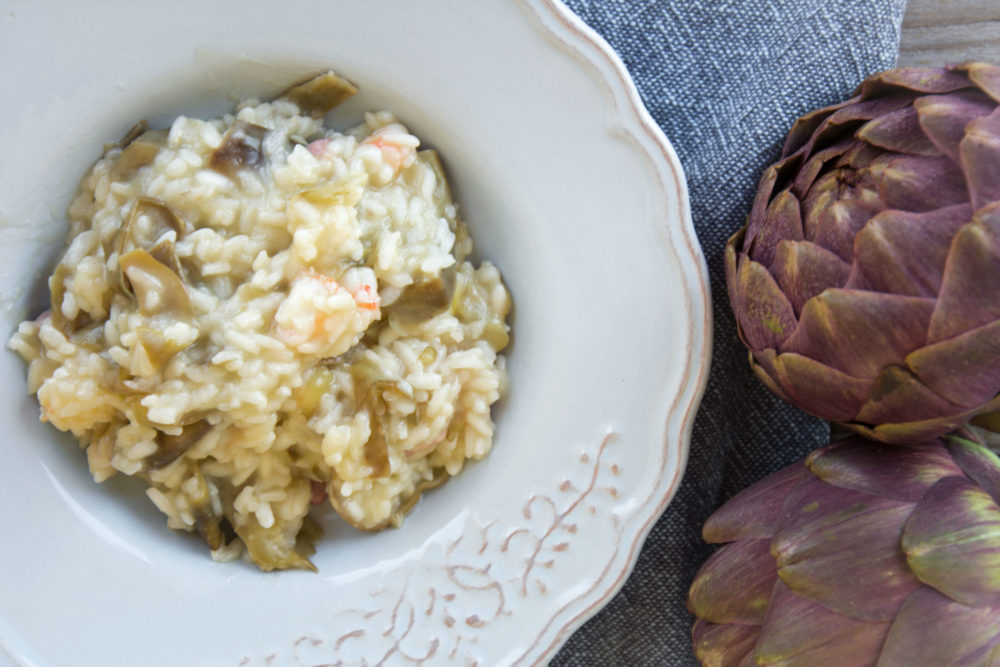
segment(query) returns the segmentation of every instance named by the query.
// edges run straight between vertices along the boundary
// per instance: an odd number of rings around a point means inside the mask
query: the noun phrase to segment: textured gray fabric
[[[828,426],[789,407],[771,395],[748,369],[746,352],[737,339],[725,289],[722,252],[727,238],[744,223],[762,170],[775,160],[792,121],[804,112],[844,99],[869,74],[894,65],[905,0],[566,0],[567,4],[608,41],[625,62],[649,111],[671,140],[686,171],[695,228],[708,262],[714,306],[715,336],[712,368],[705,396],[696,419],[689,463],[679,492],[651,532],[629,581],[606,608],[574,634],[554,659],[552,665],[696,665],[690,646],[691,617],[685,609],[685,595],[693,576],[712,549],[701,541],[700,527],[712,510],[739,490],[826,442]]]

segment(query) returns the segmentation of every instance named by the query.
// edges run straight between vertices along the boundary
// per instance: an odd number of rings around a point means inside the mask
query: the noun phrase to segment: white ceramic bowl
[[[480,255],[500,267],[515,299],[509,395],[493,412],[498,425],[493,454],[421,501],[401,530],[360,534],[331,519],[315,560],[320,572],[262,573],[245,564],[214,564],[196,538],[171,532],[133,479],[95,485],[73,440],[38,421],[37,403],[24,392],[24,364],[11,351],[0,353],[0,418],[6,430],[0,449],[0,659],[26,665],[259,665],[375,664],[504,664],[543,661],[623,584],[650,527],[675,491],[685,464],[690,427],[709,364],[710,332],[706,271],[690,223],[683,174],[671,147],[644,110],[623,66],[607,45],[555,0],[489,2],[360,0],[335,3],[312,0],[131,3],[123,0],[77,3],[6,2],[0,15],[0,324],[3,337],[45,307],[45,275],[63,247],[63,212],[84,170],[139,117],[163,127],[176,115],[219,115],[242,96],[266,97],[311,73],[331,67],[359,85],[361,93],[333,116],[332,124],[353,124],[364,109],[388,107],[441,154]]]

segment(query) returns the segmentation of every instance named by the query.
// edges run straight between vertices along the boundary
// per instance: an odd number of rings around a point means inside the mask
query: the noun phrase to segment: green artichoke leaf
[[[950,436],[945,439],[948,451],[962,471],[977,485],[992,497],[995,503],[1000,507],[1000,456],[985,446],[962,437]]]
[[[932,487],[916,506],[903,531],[901,543],[910,568],[921,581],[960,603],[972,606],[987,606],[1000,607],[1000,508],[990,495],[965,478],[948,477]]]
[[[772,543],[780,580],[798,596],[813,601],[843,616],[865,621],[890,621],[905,599],[920,583],[909,571],[899,541],[901,529],[915,504],[828,485],[816,478],[809,478],[792,490],[784,506],[784,517]]]
[[[688,609],[698,617],[714,623],[726,623],[759,624],[763,622],[772,590],[777,579],[775,560],[770,552],[770,538],[757,539],[744,539],[726,545],[715,552],[703,565],[695,578],[689,592]]]
[[[321,117],[347,99],[357,93],[357,88],[351,83],[332,72],[326,72],[291,87],[283,93],[279,99],[291,101],[298,106],[300,110],[317,118]]]
[[[753,664],[747,660],[752,653],[759,630],[757,626],[732,623],[720,625],[697,620],[692,630],[693,647],[695,655],[705,666],[723,666]]]
[[[843,440],[815,451],[807,457],[806,464],[811,472],[826,484],[896,500],[918,502],[929,489],[941,479],[950,476],[960,477],[964,472],[953,462],[949,451],[939,442],[916,445],[885,445],[873,443],[856,437]]]
[[[971,607],[958,603],[934,590],[924,587],[913,593],[906,601],[889,629],[878,663],[878,667],[894,667],[900,665],[988,666],[1000,663],[1000,607]]]
[[[798,665],[812,667],[843,667],[847,665],[870,665],[878,654],[890,623],[856,620],[832,611],[821,605],[799,597],[779,581],[775,586],[765,622],[761,629],[754,653],[755,665]]]

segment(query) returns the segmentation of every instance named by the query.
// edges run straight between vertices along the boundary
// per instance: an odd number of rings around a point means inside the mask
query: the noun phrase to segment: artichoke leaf
[[[951,241],[936,308],[927,335],[927,343],[933,344],[951,338],[976,327],[984,326],[1000,319],[1000,201],[976,211],[971,223],[962,227]]]
[[[144,121],[140,121],[120,143],[122,150],[110,171],[111,180],[122,182],[133,178],[140,169],[153,163],[156,157],[166,142],[168,130],[154,130],[148,131],[148,124]]]
[[[162,242],[164,235],[171,231],[175,232],[175,238],[180,239],[188,232],[189,226],[178,214],[161,200],[149,197],[139,197],[134,200],[126,217],[122,229],[118,234],[116,251],[121,255],[137,248],[149,250]]]
[[[224,482],[218,482],[218,488],[223,512],[231,528],[242,542],[250,559],[263,571],[298,569],[317,571],[314,565],[307,557],[315,552],[315,543],[322,537],[322,529],[308,517],[303,517],[303,521],[294,534],[295,538],[289,538],[289,526],[284,525],[276,519],[270,527],[265,528],[258,523],[254,515],[246,517],[238,517],[232,504],[242,488],[235,488]],[[308,480],[297,480],[301,483],[309,484]]]
[[[1000,110],[994,109],[990,115],[972,121],[965,127],[965,135],[960,144],[959,150],[962,169],[968,182],[969,194],[974,210],[988,204],[1000,200]]]
[[[163,468],[178,459],[191,447],[203,438],[212,428],[211,424],[206,420],[202,419],[184,427],[179,435],[169,435],[159,431],[156,438],[157,451],[144,459],[145,466],[151,470]]]
[[[360,202],[368,179],[367,173],[351,174],[336,180],[329,181],[303,189],[297,196],[312,204],[326,206],[343,206],[354,207]]]
[[[165,314],[180,318],[191,318],[192,308],[186,287],[178,274],[162,263],[158,261],[147,251],[137,248],[119,256],[119,265],[130,289],[137,299],[140,312],[145,315],[150,316]]]
[[[905,603],[891,625],[879,658],[878,667],[893,667],[897,665],[944,665],[965,666],[996,665],[1000,659],[1000,607],[970,607],[956,602],[932,589],[924,587],[912,594]]]
[[[985,96],[964,91],[945,95],[924,96],[913,101],[913,107],[917,111],[921,128],[938,149],[955,162],[959,162],[959,147],[967,125],[977,118],[988,115],[995,107],[995,103]]]
[[[899,544],[900,529],[915,504],[831,486],[815,478],[809,478],[791,491],[784,507],[784,515],[772,544],[772,551],[777,563],[779,577],[797,596],[810,600],[844,616],[863,621],[890,621],[905,599],[920,583],[911,573]]]
[[[416,282],[406,287],[397,299],[384,309],[391,318],[393,322],[406,327],[426,321],[449,309],[455,292],[456,272],[454,265],[440,271],[438,276]]]
[[[1000,607],[1000,508],[990,495],[965,477],[950,477],[942,480],[927,492],[906,522],[901,541],[909,566],[921,581],[959,602],[967,605]]]
[[[955,436],[950,436],[945,439],[948,451],[962,471],[977,485],[992,497],[994,501],[1000,507],[1000,456],[988,447],[963,437]]]
[[[735,301],[739,309],[739,324],[746,339],[754,348],[778,348],[795,329],[797,322],[792,304],[782,292],[779,285],[765,267],[755,261],[743,261],[738,271],[735,284],[736,292]]]
[[[864,378],[857,378],[801,354],[786,352],[775,355],[770,349],[754,355],[759,363],[753,366],[754,371],[765,383],[774,382],[781,390],[779,395],[813,415],[829,415],[825,418],[839,421],[850,421],[855,419],[875,381]]]
[[[841,371],[852,377],[874,379],[882,369],[925,344],[927,327],[934,312],[935,303],[932,299],[840,289],[829,289],[805,303],[797,328],[782,345],[781,352],[794,352]]]
[[[338,76],[331,70],[289,88],[278,98],[294,103],[301,111],[314,117],[321,117],[347,99],[357,93],[357,88],[348,81]]]
[[[703,537],[706,542],[713,543],[729,542],[745,538],[770,538],[774,533],[776,524],[781,516],[785,500],[791,490],[807,476],[809,470],[803,465],[792,465],[774,473],[736,495],[709,517],[703,528]]]
[[[775,560],[770,551],[770,538],[749,538],[728,544],[718,550],[702,565],[691,586],[688,599],[688,609],[700,618],[713,623],[761,624],[764,620],[768,604],[777,576]]]
[[[236,120],[227,131],[220,146],[214,150],[209,159],[208,166],[212,169],[232,178],[236,176],[239,171],[243,169],[260,167],[264,163],[263,140],[269,129],[264,127],[240,120]]]
[[[718,625],[697,619],[692,630],[693,649],[696,657],[703,665],[725,667],[739,665],[750,665],[754,664],[750,657],[760,629],[757,625],[727,624]]]
[[[856,237],[854,266],[846,288],[925,297],[936,297],[940,289],[952,239],[962,226],[971,220],[972,210],[967,203],[920,213],[897,211],[883,211],[870,220]]]
[[[144,354],[149,361],[151,367],[154,372],[159,371],[174,355],[190,346],[190,343],[183,344],[165,336],[162,331],[149,327],[139,326],[135,331],[138,343],[143,349]]]
[[[856,620],[832,611],[821,605],[797,596],[779,580],[775,585],[765,621],[761,629],[754,653],[755,665],[807,665],[811,667],[841,667],[845,665],[869,665],[878,654],[890,623]]]
[[[92,324],[93,320],[89,314],[81,308],[71,321],[64,314],[62,308],[66,290],[65,282],[71,271],[71,267],[61,261],[56,267],[48,282],[50,290],[50,315],[53,326],[65,335],[69,337],[79,330]]]
[[[854,437],[832,444],[815,451],[806,458],[806,465],[814,475],[828,485],[897,500],[916,502],[935,484],[944,477],[962,475],[962,471],[955,463],[946,448],[939,441],[917,445],[884,445],[867,441]]]
[[[299,549],[315,551],[315,543],[306,536],[300,545],[298,537],[292,545],[286,544],[283,526],[276,522],[266,529],[252,519],[241,524],[233,525],[234,530],[243,543],[251,559],[262,570],[267,571],[291,569],[299,569],[317,571],[315,566],[308,558],[309,553],[301,553]]]
[[[917,110],[912,106],[905,106],[877,117],[864,124],[857,132],[856,136],[864,142],[890,152],[939,157],[942,153],[927,136],[921,127]]]

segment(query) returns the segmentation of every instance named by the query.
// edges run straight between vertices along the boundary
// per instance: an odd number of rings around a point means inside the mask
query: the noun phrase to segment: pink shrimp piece
[[[412,139],[401,125],[392,124],[379,129],[374,132],[361,143],[377,147],[381,153],[383,161],[392,168],[393,172],[396,173],[412,164],[416,158],[416,149],[407,139]]]
[[[355,337],[365,330],[369,324],[380,316],[380,300],[373,271],[367,268],[352,268],[345,272],[340,282],[329,276],[310,270],[299,274],[292,282],[288,295],[279,306],[275,316],[276,333],[286,343],[306,353],[321,353],[327,356],[335,356],[344,352],[352,345]]]
[[[331,141],[329,138],[322,138],[310,142],[307,146],[308,151],[315,157],[320,157],[323,155]]]

